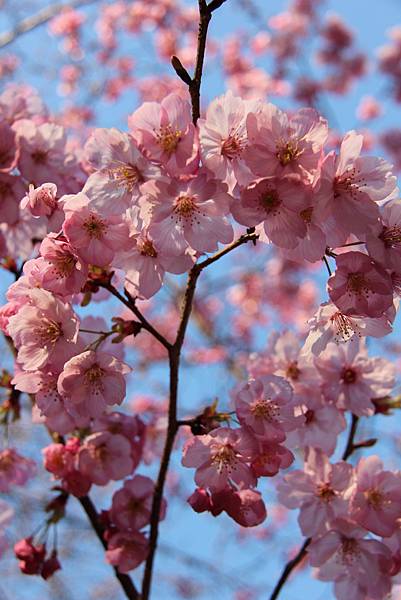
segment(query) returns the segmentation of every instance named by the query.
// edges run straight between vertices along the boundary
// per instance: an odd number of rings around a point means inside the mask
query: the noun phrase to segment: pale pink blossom
[[[383,463],[376,455],[360,459],[356,469],[356,485],[350,502],[350,517],[361,526],[379,536],[390,537],[398,527],[397,519],[401,517],[401,473],[383,470]]]
[[[70,305],[63,302],[46,290],[31,289],[29,303],[23,306],[16,315],[9,317],[8,330],[18,351],[18,361],[26,371],[41,368],[50,362],[56,364],[62,364],[70,357],[77,339],[79,323]]]
[[[198,141],[197,132],[192,122],[190,104],[176,94],[170,94],[159,103],[153,102],[146,102],[131,115],[128,120],[132,135],[143,152],[153,161],[164,166],[171,175],[178,175],[192,173],[196,170],[198,163]]]
[[[294,462],[294,456],[292,452],[283,445],[272,441],[258,441],[258,446],[251,464],[252,469],[257,477],[267,476],[272,477],[278,473],[282,469],[286,469]]]
[[[308,536],[322,535],[338,517],[347,515],[348,503],[347,492],[349,492],[352,480],[353,469],[351,465],[341,461],[332,465],[322,452],[310,450],[303,471],[299,470],[292,471],[284,477],[283,481],[278,485],[278,500],[290,509],[300,508],[298,520],[303,535]]]
[[[293,391],[291,386],[284,378],[273,375],[265,375],[240,385],[235,392],[235,399],[236,413],[241,424],[249,428],[255,436],[262,441],[267,441],[281,442],[285,440],[286,432],[294,429],[302,423],[303,417],[296,417],[293,399]]]
[[[28,194],[22,198],[20,205],[23,210],[27,208],[33,216],[38,217],[42,216],[49,217],[52,215],[57,208],[58,204],[57,199],[57,186],[53,183],[45,183],[36,188],[30,183]]]
[[[260,177],[266,177],[274,175],[281,176],[285,174],[294,173],[299,175],[306,181],[311,182],[317,170],[322,153],[323,146],[327,138],[328,132],[327,122],[314,109],[302,109],[290,116],[272,104],[265,104],[257,113],[251,112],[247,118],[247,125],[248,137],[250,142],[244,155],[245,160],[254,174]]]
[[[187,467],[196,468],[195,481],[198,486],[208,488],[214,491],[221,491],[231,482],[241,488],[253,487],[256,483],[256,478],[247,463],[251,460],[255,445],[251,438],[243,433],[242,430],[234,430],[223,426],[205,435],[191,437],[185,444],[183,450],[182,464]]]
[[[227,192],[227,187],[216,180],[207,180],[206,175],[202,174],[186,182],[173,179],[170,183],[156,182],[150,187],[144,187],[144,196],[141,202],[141,210],[144,216],[145,223],[149,225],[149,233],[162,252],[172,255],[179,255],[184,253],[189,247],[200,252],[212,252],[218,249],[218,242],[227,244],[233,240],[233,229],[227,218],[231,197]]]
[[[342,142],[339,157],[333,151],[327,155],[322,164],[319,186],[316,195],[316,201],[320,204],[324,221],[324,225],[329,244],[334,247],[344,243],[349,235],[350,231],[356,235],[364,235],[376,222],[379,217],[379,211],[377,203],[389,199],[396,189],[396,179],[391,172],[391,165],[382,159],[366,156],[360,156],[363,140],[363,136],[351,131],[344,138]]]
[[[299,178],[295,176],[286,177],[271,177],[262,179],[246,188],[241,194],[239,200],[232,202],[231,211],[236,221],[248,227],[252,227],[262,223],[266,234],[271,241],[282,248],[295,248],[299,243],[300,239],[306,235],[306,225],[301,213],[305,205],[305,199],[308,191]]]
[[[393,364],[383,358],[369,358],[363,344],[356,341],[345,345],[338,346],[330,343],[325,352],[315,359],[315,364],[323,380],[322,389],[324,395],[327,400],[336,404],[339,409],[349,410],[354,414],[360,416],[368,416],[374,414],[375,410],[372,400],[377,397],[385,396],[392,391],[394,384],[395,370]]]
[[[77,254],[86,262],[98,266],[105,266],[112,262],[116,251],[129,248],[129,230],[127,224],[120,215],[110,215],[106,216],[92,208],[89,198],[85,194],[81,193],[74,196],[64,197],[64,209],[66,213],[66,218],[63,225],[64,234]]]
[[[392,332],[392,323],[395,317],[396,312],[393,306],[379,317],[375,318],[351,316],[344,315],[333,303],[323,303],[319,308],[314,316],[308,321],[310,328],[309,333],[303,347],[303,353],[307,355],[311,352],[317,356],[326,349],[328,342],[334,342],[338,344],[356,340],[360,337],[368,335],[377,338],[383,337]]]
[[[398,199],[387,202],[381,209],[381,218],[376,227],[369,230],[366,234],[366,246],[370,256],[378,263],[380,263],[383,267],[397,271],[401,271],[401,201]]]
[[[68,242],[64,236],[49,234],[42,242],[40,248],[41,255],[45,261],[46,266],[42,282],[43,287],[62,296],[80,292],[86,281],[88,274],[88,269],[86,263],[79,259],[72,246]]]
[[[65,400],[65,405],[68,411],[72,416],[84,414],[94,417],[99,417],[109,405],[121,404],[125,396],[126,390],[125,376],[131,369],[111,355],[99,350],[87,350],[65,362],[63,370],[58,379],[58,392]]]
[[[366,539],[366,532],[348,521],[338,520],[333,528],[320,538],[313,540],[308,549],[309,560],[311,565],[318,568],[315,572],[316,577],[322,581],[335,581],[335,593],[338,600],[364,600],[368,598],[384,600],[392,587],[387,573],[391,563],[391,555],[389,549],[382,543],[373,539]]]
[[[233,96],[232,91],[228,92],[212,101],[209,105],[204,119],[199,119],[197,123],[199,129],[200,151],[202,162],[214,175],[218,179],[232,185],[235,181],[242,186],[249,184],[253,177],[243,158],[244,151],[248,144],[248,140],[246,128],[246,118],[250,111],[257,111],[259,103],[252,101],[245,101],[238,97]]]

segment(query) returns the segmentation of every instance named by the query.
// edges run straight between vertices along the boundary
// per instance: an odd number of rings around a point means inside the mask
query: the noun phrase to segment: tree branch
[[[94,530],[104,549],[107,550],[107,544],[104,538],[104,529],[99,520],[99,516],[94,505],[89,496],[86,496],[77,498],[88,518]],[[116,567],[113,567],[115,575],[124,591],[126,596],[130,600],[139,600],[140,597],[138,592],[130,577],[126,574],[120,573]]]
[[[29,32],[46,23],[56,16],[59,15],[62,10],[69,8],[76,8],[97,2],[99,0],[71,0],[68,2],[53,3],[39,11],[34,15],[26,18],[21,21],[11,30],[0,34],[0,48],[6,47],[22,34]]]
[[[313,539],[309,537],[310,538],[306,538],[302,546],[295,557],[286,564],[278,581],[271,595],[269,600],[276,600],[292,572],[301,562],[307,553],[307,549]],[[345,448],[342,456],[342,460],[347,460],[352,454],[356,448],[354,441],[357,429],[359,418],[352,414],[351,424]]]

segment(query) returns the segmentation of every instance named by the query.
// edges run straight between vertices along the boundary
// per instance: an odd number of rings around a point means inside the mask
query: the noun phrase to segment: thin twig
[[[99,0],[71,0],[68,2],[53,3],[39,11],[34,15],[21,20],[16,26],[9,31],[0,34],[0,48],[4,48],[10,44],[21,35],[33,30],[42,25],[45,24],[64,10],[70,8],[76,8],[97,2]]]
[[[294,558],[292,559],[286,564],[278,581],[274,588],[269,600],[276,600],[285,584],[293,571],[301,562],[307,553],[307,549],[313,539],[309,537],[305,539],[304,543]],[[358,417],[352,414],[351,424],[345,448],[342,456],[342,460],[347,460],[352,454],[356,448],[354,441],[357,429],[358,421]]]

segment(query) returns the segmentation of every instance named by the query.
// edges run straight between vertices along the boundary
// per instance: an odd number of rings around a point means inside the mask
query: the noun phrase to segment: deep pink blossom
[[[154,490],[154,482],[150,479],[141,475],[136,475],[133,479],[125,480],[123,488],[115,492],[112,499],[112,506],[110,510],[110,519],[121,531],[134,530],[138,530],[149,524],[150,520]],[[163,500],[160,513],[160,521],[164,518],[167,503]]]
[[[93,434],[86,438],[79,451],[78,460],[79,471],[87,477],[87,479],[97,485],[106,485],[109,481],[122,479],[132,473],[133,467],[133,463],[131,455],[131,446],[127,438],[119,434],[115,434],[105,431]]]
[[[336,257],[337,268],[334,274],[329,278],[328,285],[329,294],[332,301],[344,315],[365,316],[375,318],[379,317],[393,305],[393,288],[391,278],[385,270],[368,256],[360,252],[347,252]]]
[[[182,464],[187,467],[196,468],[195,481],[198,486],[208,488],[214,491],[221,491],[231,482],[242,488],[247,488],[256,484],[256,479],[247,463],[252,457],[254,446],[251,439],[240,430],[235,430],[224,427],[212,430],[208,435],[194,436],[185,443],[183,450]]]
[[[111,535],[107,542],[106,558],[109,563],[117,568],[120,573],[127,573],[137,567],[146,560],[148,552],[148,542],[145,536],[139,531],[128,531],[126,532],[118,532]]]

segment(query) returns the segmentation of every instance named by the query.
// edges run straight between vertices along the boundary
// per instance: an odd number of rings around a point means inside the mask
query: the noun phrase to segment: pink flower
[[[323,380],[322,390],[325,397],[328,401],[335,403],[341,409],[349,410],[354,414],[360,416],[368,416],[374,414],[375,410],[372,398],[385,396],[392,391],[394,384],[394,366],[384,358],[369,358],[365,346],[356,342],[338,346],[331,344],[324,353],[315,359],[315,364]]]
[[[341,461],[333,465],[330,464],[327,457],[319,451],[310,451],[303,471],[297,469],[284,476],[283,482],[278,485],[278,500],[290,509],[301,508],[298,519],[303,535],[308,536],[314,536],[323,534],[333,521],[340,516],[346,515],[348,506],[346,494],[350,488],[353,470],[351,465]]]
[[[305,200],[307,189],[298,177],[271,177],[260,180],[256,183],[251,185],[242,192],[239,201],[232,201],[231,211],[236,221],[248,227],[252,227],[262,223],[267,236],[275,244],[284,248],[295,248],[299,243],[300,239],[306,235],[306,226],[301,214],[302,210],[305,206]]]
[[[148,542],[145,536],[140,531],[130,531],[128,532],[118,532],[111,535],[107,542],[106,558],[109,563],[117,568],[120,573],[127,573],[140,565],[147,558],[148,550]]]
[[[85,194],[81,193],[74,196],[64,197],[64,209],[66,213],[66,219],[63,225],[64,234],[77,254],[86,262],[98,266],[105,266],[111,263],[117,251],[129,248],[129,232],[128,225],[123,221],[122,217],[117,215],[105,216],[92,208],[89,198]]]
[[[136,235],[132,240],[132,249],[119,257],[118,266],[126,271],[125,286],[132,295],[147,299],[154,295],[161,287],[163,283],[164,275],[166,271],[179,274],[188,271],[193,264],[195,258],[188,252],[175,257],[164,253],[152,239],[144,228],[141,233]]]
[[[198,145],[197,132],[191,120],[190,104],[176,94],[170,94],[159,103],[153,102],[146,102],[131,115],[128,120],[132,135],[143,152],[153,161],[164,166],[171,175],[178,175],[191,173],[196,170],[198,162]]]
[[[369,230],[366,235],[366,246],[370,256],[378,263],[380,263],[383,267],[397,271],[400,271],[401,257],[401,201],[397,200],[393,200],[386,203],[381,210],[381,220],[374,229]]]
[[[284,446],[278,443],[269,441],[264,441],[262,442],[258,442],[258,448],[251,463],[252,470],[258,478],[264,476],[274,477],[281,469],[286,469],[294,462],[294,456],[290,450]]]
[[[131,456],[135,469],[142,458],[143,448],[145,441],[147,430],[143,421],[137,415],[133,416],[114,411],[116,412],[106,413],[97,419],[92,424],[92,432],[108,431],[113,434],[120,434],[127,438],[131,446]]]
[[[91,175],[85,184],[83,191],[90,199],[93,206],[102,214],[117,214],[122,212],[139,198],[141,185],[150,179],[159,179],[161,175],[160,168],[152,164],[139,150],[134,139],[129,135],[114,128],[110,129],[95,129],[85,146],[85,153],[87,162],[97,173]]]
[[[335,450],[339,433],[346,428],[346,422],[342,411],[334,405],[326,403],[319,390],[312,389],[311,387],[309,397],[303,396],[303,405],[304,423],[299,427],[288,435],[288,443],[293,447],[303,448],[310,447],[321,450],[327,455],[331,455]]]
[[[344,315],[364,316],[376,318],[382,316],[384,312],[392,306],[393,300],[393,288],[391,278],[381,266],[373,261],[367,255],[360,252],[347,252],[336,257],[337,268],[334,274],[328,279],[328,289],[331,300]]]
[[[248,140],[246,128],[246,117],[252,111],[257,110],[259,103],[252,101],[245,101],[238,97],[233,96],[233,92],[229,91],[211,102],[208,107],[205,119],[199,119],[197,123],[199,128],[200,150],[202,162],[214,175],[218,179],[232,184],[236,182],[243,186],[249,184],[253,177],[243,158],[244,151],[248,144]]]
[[[47,363],[62,364],[70,357],[77,339],[79,323],[70,305],[61,301],[46,290],[32,289],[30,293],[30,302],[22,307],[17,314],[9,318],[8,331],[18,349],[18,361],[25,370],[34,370],[44,367]]]
[[[115,434],[105,431],[103,432],[95,433],[87,437],[80,448],[78,456],[78,467],[80,472],[96,485],[105,485],[111,480],[120,480],[131,474],[133,469],[133,463],[131,455],[131,446],[127,438],[119,434]]]
[[[380,215],[376,202],[387,200],[396,189],[396,179],[391,173],[391,165],[382,159],[371,157],[361,157],[360,153],[362,148],[363,136],[351,131],[344,137],[338,158],[333,152],[327,155],[322,165],[319,188],[316,195],[316,201],[321,205],[329,244],[334,247],[344,243],[351,232],[357,235],[363,235],[374,225]]]
[[[290,117],[272,104],[265,104],[262,109],[256,113],[250,113],[247,118],[247,125],[248,137],[250,142],[244,155],[245,160],[253,173],[261,178],[273,175],[281,176],[291,173],[299,174],[303,180],[311,182],[317,170],[322,153],[323,146],[327,138],[328,132],[327,122],[313,109],[301,109]]]
[[[58,379],[58,390],[60,395],[65,398],[65,405],[68,411],[74,416],[75,412],[82,413],[92,417],[97,417],[101,415],[108,405],[121,404],[125,396],[126,388],[125,375],[130,372],[130,368],[111,355],[98,350],[87,350],[78,355],[73,357],[65,363],[63,370]]]
[[[370,456],[360,460],[356,470],[356,486],[351,499],[350,508],[350,517],[366,529],[380,536],[389,537],[394,533],[398,526],[397,520],[401,514],[401,478],[399,472],[395,473],[383,470],[383,464],[377,456]]]
[[[46,268],[44,274],[42,282],[43,286],[53,292],[63,296],[80,292],[86,281],[88,274],[88,269],[86,263],[79,259],[72,246],[68,242],[64,236],[60,235],[53,235],[49,234],[42,242],[40,249],[41,256],[45,259]]]
[[[15,450],[11,448],[8,448],[0,452],[0,493],[9,492],[11,487],[15,485],[23,486],[36,473],[36,466],[35,462],[22,456]]]
[[[260,493],[256,490],[248,489],[234,490],[230,486],[218,491],[213,491],[209,494],[204,488],[197,488],[193,494],[188,498],[188,502],[196,512],[209,512],[214,516],[218,516],[223,510],[239,524],[243,527],[253,527],[262,523],[265,519],[267,515],[266,508]]]
[[[284,378],[273,375],[267,375],[240,385],[235,394],[236,411],[241,424],[247,427],[262,441],[267,441],[281,442],[285,440],[286,432],[298,427],[303,418],[295,416],[291,385]]]
[[[187,467],[196,468],[195,481],[198,486],[208,488],[214,491],[221,491],[231,482],[241,488],[245,488],[256,485],[256,479],[247,463],[251,460],[254,447],[251,439],[240,430],[233,430],[226,427],[221,427],[211,431],[208,435],[194,436],[185,443],[183,450],[182,464]]]
[[[160,250],[171,256],[183,254],[189,247],[200,252],[212,252],[218,249],[218,242],[227,244],[233,240],[233,229],[226,216],[229,211],[229,204],[232,198],[228,195],[226,186],[215,180],[207,180],[206,175],[202,174],[186,182],[173,180],[169,183],[157,182],[151,186],[143,186],[144,196],[141,206],[145,221],[149,226],[149,233]]]
[[[27,208],[33,216],[38,217],[43,216],[50,217],[57,208],[58,204],[57,197],[57,186],[53,183],[45,183],[37,188],[30,184],[28,193],[21,201],[20,205],[23,210]]]
[[[150,520],[154,490],[154,482],[150,479],[141,475],[137,475],[132,479],[125,481],[123,488],[114,493],[112,500],[112,506],[110,510],[110,516],[112,523],[118,527],[121,531],[134,530],[138,530],[149,524]],[[164,519],[166,507],[166,503],[163,499],[160,515],[160,520]]]
[[[14,546],[14,551],[16,556],[19,560],[19,567],[23,573],[32,575],[35,574],[40,574],[46,554],[46,548],[44,544],[34,545],[32,537],[30,537],[18,541]]]
[[[303,352],[307,355],[311,352],[317,356],[326,348],[328,343],[332,341],[338,344],[348,342],[362,336],[370,336],[380,338],[392,332],[392,321],[394,320],[396,312],[393,306],[378,318],[348,316],[339,311],[337,307],[331,303],[323,303],[319,308],[314,316],[309,320],[310,330],[307,338],[303,347]]]
[[[319,567],[316,571],[317,578],[326,581],[335,581],[335,589],[336,597],[340,600],[375,598],[384,599],[390,591],[391,585],[390,580],[387,575],[391,562],[390,550],[382,543],[376,540],[365,538],[366,532],[353,524],[339,519],[331,530],[318,539],[312,541],[308,549],[310,564],[315,567]]]

